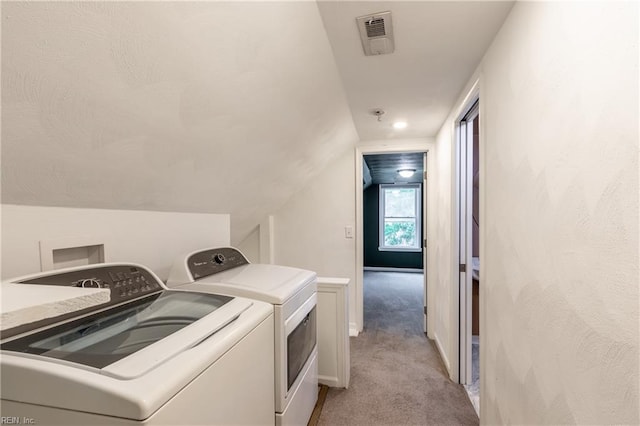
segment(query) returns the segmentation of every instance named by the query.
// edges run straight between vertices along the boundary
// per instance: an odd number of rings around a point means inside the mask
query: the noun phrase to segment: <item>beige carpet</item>
[[[478,419],[463,387],[450,381],[436,348],[422,332],[422,275],[384,272],[365,272],[365,318],[364,331],[356,338],[351,338],[351,381],[349,389],[330,389],[320,416],[318,424],[323,425],[478,425]]]

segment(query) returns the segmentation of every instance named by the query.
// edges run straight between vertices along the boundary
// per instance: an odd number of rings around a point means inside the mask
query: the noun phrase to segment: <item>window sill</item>
[[[387,247],[378,247],[378,251],[389,252],[422,252],[422,248],[407,248]]]

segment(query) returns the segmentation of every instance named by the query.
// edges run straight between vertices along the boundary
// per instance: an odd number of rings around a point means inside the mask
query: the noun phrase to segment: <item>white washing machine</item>
[[[203,292],[167,290],[157,276],[143,266],[128,264],[104,264],[64,270],[10,280],[18,286],[47,285],[109,288],[111,297],[108,302],[80,311],[17,326],[2,332],[0,366],[2,370],[0,407],[4,423],[19,420],[21,424],[108,425],[247,424],[273,425],[274,378],[273,305],[258,301]]]
[[[195,291],[210,289],[217,293],[263,301],[273,304],[275,319],[274,333],[275,349],[275,417],[277,425],[307,425],[316,403],[318,394],[317,333],[316,316],[317,294],[317,278],[315,272],[277,265],[251,264],[241,252],[233,247],[205,249],[191,253],[175,261],[166,285],[173,288]]]

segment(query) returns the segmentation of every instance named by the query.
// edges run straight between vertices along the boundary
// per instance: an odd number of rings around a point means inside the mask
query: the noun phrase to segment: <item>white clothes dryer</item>
[[[0,343],[2,379],[0,408],[4,419],[20,419],[21,423],[79,425],[99,425],[254,424],[273,425],[274,403],[273,306],[264,302],[203,292],[167,290],[155,274],[141,265],[125,264],[104,264],[56,271],[10,280],[17,286],[93,286],[110,289],[110,300],[100,305],[3,330]]]
[[[318,394],[317,332],[316,317],[317,293],[317,278],[315,272],[280,265],[260,264],[251,264],[239,250],[230,247],[205,249],[190,253],[176,260],[171,271],[167,283],[169,287],[183,290],[200,291],[206,288],[221,294],[248,298],[271,303],[274,307],[275,323],[274,329],[275,355],[275,419],[277,425],[307,425],[316,403]]]

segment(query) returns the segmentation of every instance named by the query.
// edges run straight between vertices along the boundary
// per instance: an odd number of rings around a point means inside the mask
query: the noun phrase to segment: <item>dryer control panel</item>
[[[191,255],[187,260],[188,269],[194,280],[209,276],[230,269],[250,263],[237,249],[226,247],[223,248],[218,248],[205,250]]]
[[[90,267],[56,274],[44,275],[20,281],[19,284],[31,284],[65,286],[88,288],[102,288],[111,290],[109,305],[140,297],[163,289],[161,284],[151,272],[139,266],[124,264],[107,264],[100,266]]]

